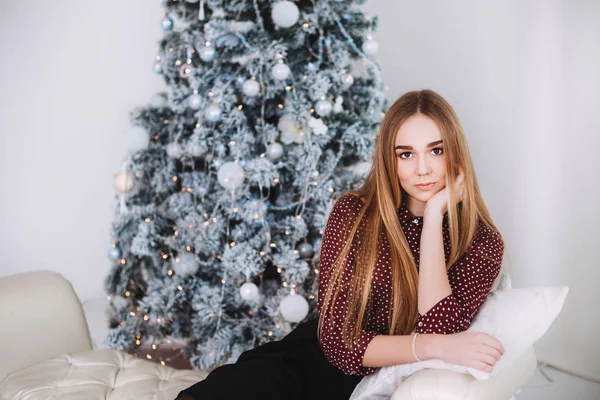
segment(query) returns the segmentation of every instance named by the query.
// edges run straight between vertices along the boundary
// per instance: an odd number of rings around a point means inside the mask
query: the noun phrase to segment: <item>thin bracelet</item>
[[[420,334],[418,333],[414,333],[413,335],[412,346],[412,350],[414,358],[418,361],[423,361],[417,356],[415,348],[416,337]]]

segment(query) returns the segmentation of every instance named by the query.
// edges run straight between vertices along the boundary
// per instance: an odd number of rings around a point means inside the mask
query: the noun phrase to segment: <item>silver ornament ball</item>
[[[242,89],[244,94],[249,97],[253,97],[257,96],[260,90],[260,86],[258,82],[252,79],[245,81]]]
[[[329,101],[325,100],[319,100],[315,105],[315,110],[318,115],[324,117],[324,116],[328,116],[331,112],[333,107],[331,103]]]
[[[313,248],[311,244],[307,243],[302,243],[298,248],[299,254],[301,258],[311,258],[313,255]]]
[[[379,45],[377,41],[374,39],[367,39],[364,43],[363,41],[362,49],[365,54],[369,55],[373,55],[377,53],[379,49]]]
[[[266,155],[269,160],[274,161],[278,159],[283,155],[284,151],[283,146],[278,142],[274,142],[269,145],[267,149]]]
[[[199,110],[201,108],[202,104],[202,99],[199,94],[194,94],[188,97],[188,106],[193,109],[195,110]]]
[[[208,62],[213,61],[216,56],[216,49],[214,46],[210,45],[211,46],[205,46],[200,48],[198,51],[199,56],[203,61]]]
[[[291,294],[282,300],[280,307],[280,313],[287,321],[295,323],[300,322],[307,316],[309,310],[309,306],[307,301],[301,296],[297,294]]]
[[[259,299],[259,290],[257,286],[253,283],[251,282],[245,282],[240,288],[240,294],[243,299],[249,302],[257,302]]]
[[[242,167],[238,164],[234,162],[227,162],[220,166],[217,175],[218,180],[219,184],[225,188],[231,190],[235,189],[239,187],[243,184],[245,177],[245,173]]]
[[[173,21],[170,17],[166,16],[162,19],[161,23],[163,30],[167,31],[171,31],[173,29],[173,25],[174,25]]]
[[[114,247],[112,247],[109,249],[108,256],[110,260],[115,262],[121,258],[122,256],[122,251],[120,247],[116,246]]]
[[[290,1],[280,1],[273,6],[271,14],[273,20],[275,24],[283,28],[288,28],[292,26],[298,22],[300,14],[298,8],[294,2]]]
[[[274,79],[281,81],[285,80],[290,75],[291,71],[289,67],[284,63],[277,63],[272,69],[272,75]]]
[[[206,119],[212,122],[215,122],[221,119],[222,110],[221,107],[215,104],[212,104],[205,109],[204,115]]]

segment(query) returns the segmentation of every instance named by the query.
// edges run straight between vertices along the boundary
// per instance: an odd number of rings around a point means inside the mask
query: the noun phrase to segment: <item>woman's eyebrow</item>
[[[414,148],[411,146],[407,146],[397,145],[399,146],[395,146],[394,150],[398,149],[402,149],[411,150]],[[439,141],[432,142],[427,145],[427,147],[432,147],[439,144],[443,143],[443,140],[439,140]]]

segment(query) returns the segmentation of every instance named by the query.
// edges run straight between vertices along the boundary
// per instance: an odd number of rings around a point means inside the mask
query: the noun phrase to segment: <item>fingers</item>
[[[486,345],[498,351],[503,355],[505,351],[504,347],[501,342],[489,335],[485,334],[482,338],[482,344]]]
[[[489,346],[485,345],[481,345],[481,346],[476,349],[481,353],[486,354],[493,357],[498,361],[502,358],[502,353],[498,350]]]
[[[491,373],[493,371],[493,367],[481,361],[475,360],[474,359],[470,366],[472,367],[479,370],[483,372]]]

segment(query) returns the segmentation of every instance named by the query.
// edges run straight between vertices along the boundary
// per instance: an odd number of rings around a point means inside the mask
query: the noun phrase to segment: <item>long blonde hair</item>
[[[377,138],[376,148],[371,169],[361,187],[348,193],[360,197],[363,205],[354,224],[350,228],[341,252],[331,267],[328,286],[324,296],[319,324],[319,336],[323,325],[324,315],[333,315],[335,302],[339,293],[348,296],[348,307],[342,330],[343,341],[350,349],[360,337],[361,330],[365,328],[370,304],[369,292],[371,288],[381,235],[385,235],[390,245],[392,288],[389,324],[389,334],[410,334],[418,316],[417,300],[418,274],[415,261],[398,218],[398,210],[406,194],[400,185],[397,173],[397,162],[394,150],[396,135],[403,123],[410,117],[419,113],[432,119],[440,130],[445,152],[447,185],[449,185],[448,222],[451,250],[446,269],[450,268],[468,249],[474,237],[479,220],[498,233],[480,192],[467,142],[456,113],[447,101],[438,94],[430,90],[407,92],[393,103],[385,115]],[[346,260],[360,226],[360,240],[356,241],[355,263],[349,284],[345,284],[343,278]],[[454,188],[459,166],[463,169],[465,177],[463,201],[456,206]]]

